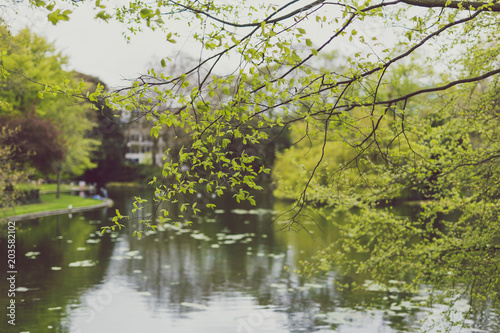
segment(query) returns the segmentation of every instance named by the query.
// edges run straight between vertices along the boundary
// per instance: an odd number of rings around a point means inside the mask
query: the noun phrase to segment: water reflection
[[[443,306],[425,307],[423,294],[403,294],[396,289],[381,292],[374,283],[365,293],[337,289],[335,281],[343,283],[352,278],[333,272],[324,278],[305,282],[284,267],[295,268],[299,260],[306,258],[335,239],[335,230],[318,215],[308,229],[316,235],[315,239],[303,232],[282,232],[280,222],[272,223],[275,213],[284,209],[284,204],[262,196],[260,207],[234,207],[231,200],[221,203],[221,210],[197,218],[193,227],[177,227],[169,225],[156,231],[146,231],[140,241],[131,232],[140,227],[133,222],[123,231],[100,233],[100,226],[108,224],[113,212],[95,211],[73,216],[50,217],[18,223],[17,250],[18,265],[17,322],[15,331],[2,321],[1,332],[69,332],[73,333],[200,332],[277,332],[404,332],[419,331],[419,321],[431,312],[436,317],[447,308]],[[119,209],[128,211],[132,208],[133,196],[125,191],[109,192]],[[490,315],[473,324],[488,331],[496,320]],[[6,259],[6,239],[0,238],[1,256]],[[467,303],[459,303],[458,314],[467,310]],[[7,301],[2,297],[2,309]]]

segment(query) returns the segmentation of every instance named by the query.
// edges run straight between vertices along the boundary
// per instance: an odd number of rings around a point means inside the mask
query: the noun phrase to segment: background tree
[[[43,174],[48,174],[53,173],[53,164],[64,160],[66,151],[66,146],[64,142],[60,137],[60,133],[57,129],[50,121],[42,120],[37,115],[28,115],[28,118],[0,119],[0,126],[10,130],[11,134],[2,142],[12,148],[11,157],[12,161],[20,165],[26,164],[35,168]]]
[[[99,148],[92,153],[91,161],[97,165],[96,167],[87,169],[82,177],[88,182],[97,183],[99,188],[108,182],[115,181],[131,181],[131,176],[135,175],[134,171],[126,165],[125,157],[126,149],[126,144],[124,136],[124,125],[122,119],[115,117],[111,109],[105,105],[96,103],[97,107],[96,114],[96,121],[98,126],[94,127],[92,133],[91,137],[96,138],[101,142]],[[88,85],[87,91],[93,93],[97,90],[98,86],[102,86],[104,90],[108,89],[102,81],[95,77],[76,72],[76,77],[84,80]]]
[[[0,49],[2,53],[1,65],[3,77],[0,81],[0,115],[14,124],[19,123],[23,127],[30,128],[40,125],[41,133],[22,132],[18,135],[25,135],[24,145],[34,145],[39,142],[51,142],[50,147],[45,145],[46,152],[54,155],[48,155],[46,161],[41,153],[31,157],[34,167],[40,167],[41,172],[47,174],[56,174],[59,181],[61,173],[73,176],[81,175],[86,169],[96,166],[90,161],[90,153],[98,147],[99,142],[88,135],[95,125],[95,121],[90,112],[90,104],[74,97],[69,94],[54,94],[43,96],[38,93],[42,87],[53,82],[61,82],[61,87],[68,89],[74,88],[85,89],[85,83],[78,81],[74,74],[63,70],[66,60],[62,55],[56,52],[54,46],[43,38],[31,33],[27,28],[13,36],[3,23],[0,27]],[[52,127],[49,123],[57,124],[57,130]],[[40,141],[32,141],[37,134]],[[65,152],[61,158],[61,151]]]
[[[26,181],[29,173],[27,168],[23,168],[15,158],[17,148],[9,144],[12,140],[12,138],[20,129],[10,129],[4,126],[0,126],[0,162],[3,168],[0,168],[0,209],[14,205],[21,195],[20,191],[15,189],[15,185]]]

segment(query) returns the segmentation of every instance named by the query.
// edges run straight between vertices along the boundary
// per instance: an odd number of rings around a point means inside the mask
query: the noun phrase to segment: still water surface
[[[192,227],[168,226],[157,231],[146,231],[140,241],[131,232],[139,227],[132,223],[125,230],[100,234],[101,226],[108,225],[115,209],[93,211],[70,216],[64,215],[17,222],[17,259],[16,326],[12,327],[2,320],[0,332],[139,333],[169,333],[336,332],[349,333],[438,331],[445,326],[441,316],[450,308],[440,304],[425,306],[426,293],[410,294],[398,292],[397,285],[389,291],[381,291],[374,285],[365,292],[353,292],[338,289],[334,281],[343,282],[361,277],[346,277],[339,271],[309,282],[291,273],[301,259],[305,259],[335,239],[335,231],[327,222],[317,218],[321,231],[314,225],[307,226],[317,236],[314,240],[306,232],[282,232],[279,223],[272,223],[278,211],[283,210],[285,204],[263,196],[257,210],[236,208],[230,200],[220,203],[219,209],[207,216],[200,216]],[[450,332],[497,332],[494,325],[498,320],[493,311],[482,318],[466,321],[477,330],[454,328]],[[109,191],[116,207],[123,211],[131,211],[133,199],[131,191]],[[468,308],[467,300],[459,300],[453,309],[452,318],[459,319]],[[6,259],[5,231],[0,238],[1,256]],[[8,302],[3,291],[0,300],[3,310]],[[4,283],[1,290],[9,289]]]

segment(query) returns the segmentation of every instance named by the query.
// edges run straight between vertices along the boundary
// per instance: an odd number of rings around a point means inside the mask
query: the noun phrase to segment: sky
[[[47,20],[46,13],[26,8],[14,13],[13,9],[3,15],[13,32],[17,31],[27,26],[33,32],[46,37],[50,41],[54,42],[58,51],[69,57],[69,69],[98,77],[110,87],[118,87],[128,85],[126,80],[145,73],[148,67],[155,62],[159,64],[160,58],[168,56],[175,56],[174,52],[178,47],[166,41],[164,36],[159,33],[148,31],[131,37],[131,43],[127,43],[122,34],[125,28],[117,23],[103,23],[93,19],[94,15],[91,6],[83,4],[76,8],[72,8],[73,12],[69,21],[61,21],[55,26]],[[1,2],[12,0],[0,0]]]
[[[116,22],[105,23],[93,19],[95,14],[92,4],[84,2],[77,7],[67,4],[61,5],[73,11],[68,22],[61,21],[55,26],[47,20],[47,13],[39,9],[31,9],[26,4],[26,0],[20,0],[22,5],[14,6],[3,6],[3,14],[1,3],[13,3],[19,0],[0,0],[0,14],[7,22],[13,32],[27,26],[31,31],[44,36],[50,41],[54,42],[58,51],[69,57],[69,64],[67,70],[74,70],[97,77],[106,83],[109,88],[117,88],[129,85],[127,79],[132,79],[146,73],[148,67],[159,67],[161,58],[168,57],[175,60],[186,55],[196,59],[200,57],[200,46],[195,44],[190,37],[194,31],[200,30],[200,26],[189,27],[183,23],[167,21],[167,24],[173,24],[169,28],[179,32],[181,36],[176,44],[172,44],[166,41],[165,35],[159,32],[146,31],[131,37],[131,42],[127,43],[122,34],[127,28]],[[332,28],[322,28],[316,23],[307,28],[308,36],[314,44],[319,43],[330,35]],[[382,35],[387,32],[386,28],[370,25],[366,21],[361,28],[362,32]],[[352,48],[355,43],[346,43],[334,46],[344,54],[359,51]],[[275,0],[280,3],[288,0]]]

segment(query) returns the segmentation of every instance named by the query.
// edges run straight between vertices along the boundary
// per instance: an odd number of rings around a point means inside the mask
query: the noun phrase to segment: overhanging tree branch
[[[235,27],[239,28],[250,27],[260,27],[261,23],[270,24],[280,22],[287,19],[292,17],[298,14],[320,5],[327,0],[318,0],[311,3],[307,5],[301,7],[289,13],[273,19],[272,17],[278,13],[282,11],[293,4],[300,0],[294,0],[286,4],[277,10],[264,20],[262,21],[241,24],[221,19],[210,14],[206,11],[197,9],[189,6],[184,5],[178,2],[170,1],[172,3],[194,13],[198,14],[203,15],[215,21],[226,25]]]
[[[480,81],[495,75],[500,74],[500,69],[496,69],[488,72],[482,75],[470,78],[458,80],[449,83],[445,85],[436,87],[418,90],[400,97],[394,99],[369,103],[357,103],[346,105],[341,106],[338,108],[347,107],[359,107],[364,106],[383,105],[391,104],[403,101],[415,96],[428,93],[442,91],[446,90],[454,86],[462,84]]]
[[[494,12],[500,12],[500,2],[498,1],[489,2],[473,1],[459,1],[437,0],[401,0],[401,2],[410,5],[422,7],[433,8],[448,8],[468,10],[490,10]]]

